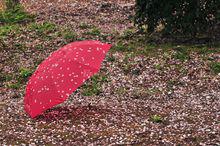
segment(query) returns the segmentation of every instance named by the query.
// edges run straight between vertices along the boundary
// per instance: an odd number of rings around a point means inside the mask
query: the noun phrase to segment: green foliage
[[[165,26],[163,33],[174,34],[186,34],[195,35],[198,33],[203,33],[212,28],[218,23],[220,19],[219,14],[219,10],[220,4],[219,0],[210,0],[212,1],[204,0],[171,0],[167,1],[155,0],[136,0],[136,10],[135,23],[141,28],[146,28],[148,32],[153,33],[156,29],[159,24],[161,24]]]
[[[21,23],[25,23],[29,22],[33,20],[34,16],[29,14],[25,12],[22,6],[18,4],[13,4],[11,0],[7,0],[6,3],[6,7],[7,7],[5,11],[1,12],[0,13],[0,25],[1,23],[6,24],[10,24]]]
[[[213,72],[217,74],[218,73],[220,73],[220,62],[212,62],[210,67]]]
[[[154,115],[150,117],[150,120],[156,123],[160,123],[163,122],[163,118],[159,115]]]
[[[99,95],[101,92],[101,84],[107,81],[107,77],[103,75],[94,75],[89,81],[87,84],[83,85],[82,91],[82,95],[87,96]]]

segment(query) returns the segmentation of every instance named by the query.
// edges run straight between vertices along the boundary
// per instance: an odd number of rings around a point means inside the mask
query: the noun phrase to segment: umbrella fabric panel
[[[30,86],[26,92],[26,99],[28,99],[27,103],[31,106],[31,111],[27,106],[26,108],[31,115],[33,117],[38,114],[45,110],[50,108],[66,100],[71,93],[75,91],[78,87],[82,85],[84,81],[90,78],[97,71],[90,67],[79,63],[77,62],[70,62],[68,63],[59,65],[54,68],[50,71],[53,74],[49,76],[46,72],[41,72],[41,74],[34,78],[32,79],[36,81],[34,81],[32,87]],[[71,66],[71,71],[70,69]],[[31,114],[34,113],[36,114]]]
[[[24,100],[25,105],[25,109],[31,116],[33,118],[40,114],[44,111],[66,100],[70,94],[71,94],[88,79],[96,73],[97,73],[106,54],[109,49],[110,49],[111,45],[102,43],[98,41],[83,41],[79,42],[75,42],[67,45],[58,50],[53,53],[39,65],[37,69],[31,77],[27,85],[26,90],[26,94]]]
[[[92,67],[98,69],[100,68],[101,63],[103,60],[105,56],[111,45],[105,44],[93,44],[88,47],[87,45],[82,45],[79,47],[71,47],[68,45],[69,47],[65,47],[61,49],[59,53],[66,54],[63,56],[69,59],[69,60],[73,60],[81,63]]]
[[[60,94],[57,93],[57,89],[54,84],[51,78],[49,78],[45,81],[39,81],[35,86],[35,82],[33,86],[33,87],[30,88],[26,90],[25,103],[25,110],[32,116],[30,117],[34,117],[43,111],[53,106],[62,102],[64,101],[60,98]]]

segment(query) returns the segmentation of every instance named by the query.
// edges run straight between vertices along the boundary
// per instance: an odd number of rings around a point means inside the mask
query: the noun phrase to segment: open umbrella
[[[24,106],[27,113],[33,118],[50,108],[65,101],[72,92],[73,92],[80,86],[88,79],[92,76],[99,71],[102,62],[106,54],[111,47],[111,44],[105,44],[99,41],[81,41],[75,42],[69,44],[54,52],[38,66],[37,70],[33,74],[30,78],[26,87],[26,93],[24,99]]]

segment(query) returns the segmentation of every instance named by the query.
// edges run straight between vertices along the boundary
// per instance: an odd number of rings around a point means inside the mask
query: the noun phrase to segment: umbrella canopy
[[[102,62],[106,54],[111,47],[111,45],[102,43],[98,41],[81,41],[75,42],[69,44],[54,52],[38,66],[37,70],[33,74],[30,78],[26,87],[26,93],[24,99],[24,104],[26,112],[33,118],[50,108],[65,101],[72,92],[73,92],[80,86],[88,79],[92,76],[99,71]]]

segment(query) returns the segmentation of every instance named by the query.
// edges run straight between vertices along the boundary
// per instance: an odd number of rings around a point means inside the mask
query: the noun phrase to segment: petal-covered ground
[[[36,22],[20,26],[14,25],[7,28],[7,35],[0,30],[0,137],[0,145],[23,145],[27,144],[34,145],[220,145],[220,64],[220,49],[211,47],[190,48],[191,52],[184,50],[185,46],[152,46],[138,42],[141,37],[135,35],[132,20],[134,1],[113,0],[106,2],[100,1],[50,0],[45,1],[41,0],[21,0],[28,11],[36,15]],[[36,119],[32,119],[24,112],[23,99],[25,88],[28,78],[38,64],[52,52],[72,41],[85,39],[99,39],[114,45],[102,65],[100,72],[78,89],[62,104],[47,111]]]

